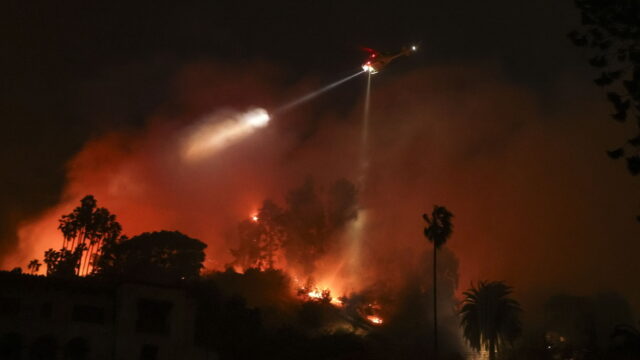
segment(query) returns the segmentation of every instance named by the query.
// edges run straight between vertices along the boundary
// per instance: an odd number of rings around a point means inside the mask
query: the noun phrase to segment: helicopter
[[[412,54],[417,51],[417,45],[413,45],[408,47],[403,48],[400,52],[393,54],[384,54],[372,49],[368,48],[364,48],[365,51],[369,52],[369,56],[366,61],[362,66],[362,68],[365,72],[369,72],[371,74],[375,74],[382,70],[386,66],[391,62],[396,59],[403,56],[408,56]]]

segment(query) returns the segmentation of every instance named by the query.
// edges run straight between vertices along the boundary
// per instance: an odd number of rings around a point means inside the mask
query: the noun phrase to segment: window
[[[138,301],[137,311],[138,309],[138,315],[136,323],[136,330],[143,333],[162,334],[169,334],[169,317],[173,304],[166,301],[159,301],[147,299],[142,299]]]
[[[72,317],[73,321],[100,324],[104,323],[104,308],[88,305],[75,305],[73,308]]]
[[[154,345],[148,344],[146,344],[142,347],[140,355],[140,360],[155,360],[157,359],[158,351],[158,347]]]

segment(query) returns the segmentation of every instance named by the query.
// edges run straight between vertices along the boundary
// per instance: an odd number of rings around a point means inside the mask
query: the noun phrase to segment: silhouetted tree
[[[62,249],[58,251],[51,249],[45,251],[44,258],[44,262],[47,266],[47,276],[70,277],[77,275],[80,267],[80,260],[85,249],[85,244],[78,244],[73,251],[66,249]]]
[[[119,239],[122,229],[121,225],[116,220],[116,216],[112,214],[105,208],[97,208],[94,213],[93,223],[94,231],[91,238],[88,238],[89,244],[88,254],[85,258],[84,273],[88,274],[90,265],[94,269],[105,241],[116,241]]]
[[[246,269],[255,267],[260,268],[261,260],[263,258],[262,249],[260,242],[261,234],[259,225],[252,219],[244,219],[238,226],[238,239],[239,243],[237,248],[229,250],[234,258],[234,260],[231,265],[237,265],[242,269]]]
[[[512,293],[512,288],[503,282],[480,282],[479,287],[473,287],[464,293],[463,305],[460,311],[461,317],[461,325],[463,329],[463,335],[471,347],[477,351],[484,349],[488,350],[490,359],[495,359],[496,353],[500,351],[507,345],[511,345],[521,335],[521,324],[520,317],[521,309],[519,303],[510,297]]]
[[[357,192],[355,185],[344,179],[339,180],[332,184],[325,198],[318,193],[312,180],[308,178],[303,185],[290,191],[286,197],[286,206],[282,208],[270,200],[266,200],[255,218],[242,221],[239,226],[239,246],[231,251],[235,258],[233,264],[245,268],[269,269],[275,265],[277,256],[282,253],[290,265],[300,265],[308,276],[314,268],[315,261],[332,247],[336,239],[335,233],[357,217]]]
[[[264,202],[258,214],[257,224],[260,228],[261,237],[260,242],[262,253],[260,257],[260,262],[258,267],[264,269],[273,269],[276,261],[277,253],[282,246],[286,238],[286,232],[282,225],[282,218],[285,212],[278,205],[268,200]]]
[[[238,230],[240,243],[238,249],[232,249],[231,252],[235,259],[233,264],[238,265],[244,269],[253,268],[264,269],[273,269],[276,262],[277,255],[283,244],[287,235],[285,230],[282,224],[284,211],[276,204],[270,200],[265,200],[257,215],[253,218],[247,219],[240,223]]]
[[[158,232],[144,233],[133,237],[129,240],[118,243],[115,250],[115,260],[117,272],[126,277],[132,277],[137,279],[157,281],[171,281],[198,279],[205,257],[204,250],[207,245],[200,241],[189,237],[177,231],[160,231]]]
[[[435,205],[429,218],[429,214],[423,214],[423,218],[427,223],[428,226],[424,228],[424,235],[433,245],[433,304],[434,336],[434,351],[436,360],[438,356],[438,336],[437,313],[437,250],[443,245],[444,245],[451,235],[453,230],[453,226],[451,220],[454,215],[442,206]]]
[[[104,239],[100,248],[100,254],[95,258],[93,272],[96,276],[105,277],[112,277],[118,275],[119,268],[118,245],[123,242],[127,241],[128,237],[123,235],[118,238],[110,237]]]
[[[42,265],[38,259],[34,259],[30,261],[27,267],[30,273],[32,274],[36,274],[38,273],[41,266]]]
[[[600,72],[599,77],[594,80],[597,85],[606,89],[609,102],[613,105],[615,111],[612,115],[613,119],[619,122],[624,122],[631,117],[636,123],[632,135],[625,143],[613,150],[607,152],[612,159],[626,158],[628,171],[634,176],[640,174],[640,3],[636,0],[574,0],[582,16],[582,29],[569,33],[569,37],[576,46],[589,49],[591,53],[589,64]]]
[[[293,263],[299,264],[303,266],[306,273],[310,274],[314,267],[314,263],[317,258],[323,254],[327,244],[326,241],[328,233],[324,207],[321,200],[316,193],[314,184],[311,179],[307,179],[307,181],[300,187],[289,192],[286,197],[287,209],[284,219],[288,234],[285,245],[287,259]]]
[[[94,265],[104,241],[115,241],[120,236],[121,226],[116,220],[116,216],[112,214],[105,208],[97,208],[97,202],[92,195],[87,195],[81,201],[81,205],[77,207],[69,214],[63,215],[59,221],[59,228],[63,234],[63,245],[60,251],[49,249],[45,261],[48,267],[47,274],[86,275],[89,271],[89,267]],[[69,273],[70,268],[73,272]]]

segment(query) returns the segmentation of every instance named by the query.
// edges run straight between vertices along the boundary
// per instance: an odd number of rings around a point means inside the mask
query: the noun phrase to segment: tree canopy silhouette
[[[47,275],[62,276],[86,275],[93,271],[103,248],[104,242],[115,242],[119,238],[122,229],[120,224],[116,221],[116,216],[112,214],[105,208],[98,208],[96,199],[91,195],[87,195],[81,200],[81,204],[70,213],[61,217],[58,228],[63,234],[62,249],[58,250],[50,249],[46,251],[44,261],[47,266]]]
[[[116,244],[115,253],[115,262],[116,272],[126,277],[140,280],[168,282],[195,279],[199,277],[205,257],[204,249],[208,246],[201,241],[189,237],[177,231],[160,231],[156,232],[146,232]]]
[[[41,266],[42,265],[38,259],[34,259],[30,261],[27,267],[30,273],[32,274],[36,274],[38,273]]]
[[[520,317],[521,309],[519,303],[510,297],[513,288],[500,281],[495,282],[480,282],[478,287],[473,287],[464,293],[463,305],[460,311],[461,317],[461,325],[463,329],[463,335],[471,347],[477,351],[484,349],[488,351],[490,359],[495,359],[496,353],[500,351],[507,345],[511,345],[521,335],[521,324]]]
[[[598,70],[599,76],[593,81],[599,86],[605,88],[607,98],[614,108],[614,112],[611,116],[615,121],[623,123],[630,119],[635,122],[631,136],[623,143],[608,152],[609,157],[613,159],[625,158],[628,172],[634,176],[640,174],[640,3],[636,0],[574,0],[581,13],[582,19],[582,28],[569,33],[569,38],[577,47],[586,48],[590,51],[589,65]]]
[[[244,269],[253,268],[264,269],[273,269],[277,259],[277,252],[281,248],[286,237],[286,232],[283,226],[283,219],[284,210],[271,200],[265,200],[257,215],[251,219],[247,219],[241,222],[238,227],[238,232],[240,243],[238,248],[230,250],[235,259],[233,264],[238,265]]]
[[[231,251],[235,259],[233,264],[246,268],[253,267],[263,269],[273,268],[278,255],[282,254],[288,263],[302,267],[307,274],[312,274],[316,260],[330,250],[337,240],[335,232],[357,217],[357,190],[354,184],[344,179],[336,180],[325,193],[317,191],[314,182],[308,178],[301,186],[290,191],[286,196],[286,204],[282,207],[270,200],[265,200],[256,217],[242,221],[239,226],[239,246]]]

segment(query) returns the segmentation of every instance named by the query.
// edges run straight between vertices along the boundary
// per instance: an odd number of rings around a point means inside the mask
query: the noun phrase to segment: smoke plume
[[[454,213],[454,234],[446,246],[458,256],[461,288],[467,288],[472,280],[487,279],[505,280],[526,298],[534,289],[563,287],[581,293],[605,286],[617,289],[639,303],[640,293],[627,287],[627,274],[639,271],[632,254],[637,254],[639,229],[633,222],[634,203],[626,198],[634,184],[602,154],[616,134],[601,130],[600,121],[606,115],[603,108],[590,104],[590,95],[570,88],[576,98],[549,111],[532,92],[502,80],[499,71],[449,66],[418,70],[403,74],[379,74],[372,82],[368,146],[369,159],[367,187],[360,193],[358,217],[349,221],[337,237],[346,244],[315,259],[314,272],[317,283],[338,288],[340,292],[357,292],[379,282],[394,284],[399,290],[420,265],[429,245],[422,233],[422,214],[436,204],[444,205]],[[67,164],[67,184],[59,204],[20,226],[20,246],[4,260],[3,267],[24,266],[31,258],[40,258],[45,249],[58,247],[62,238],[56,229],[59,216],[70,211],[85,194],[93,194],[102,206],[117,214],[126,235],[163,229],[177,230],[208,243],[206,269],[221,269],[234,260],[229,249],[237,248],[237,225],[256,213],[266,198],[284,205],[287,193],[311,177],[322,194],[331,183],[341,178],[357,181],[363,97],[346,112],[332,112],[330,93],[287,114],[273,118],[267,127],[259,128],[193,161],[185,161],[183,147],[190,129],[200,128],[204,117],[214,127],[254,106],[267,108],[312,88],[308,81],[286,88],[277,81],[279,71],[263,66],[261,71],[202,63],[186,67],[175,76],[172,101],[152,115],[142,129],[105,133],[91,140]],[[352,265],[357,257],[357,277],[339,278],[335,269]],[[360,232],[357,254],[348,244],[354,231]],[[567,254],[573,254],[571,264],[567,264]],[[608,268],[607,274],[595,269]]]

